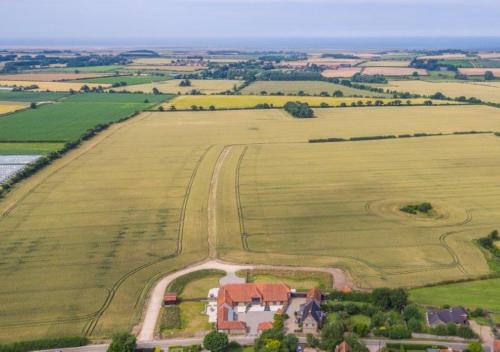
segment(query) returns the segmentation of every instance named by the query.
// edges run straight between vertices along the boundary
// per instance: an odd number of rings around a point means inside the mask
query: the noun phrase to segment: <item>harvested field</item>
[[[479,53],[478,56],[483,59],[500,59],[500,52],[482,52],[484,53]]]
[[[365,67],[362,72],[362,74],[370,75],[374,75],[378,74],[388,76],[409,76],[416,72],[420,75],[423,76],[427,75],[427,71],[423,69],[419,69],[404,67]]]
[[[361,72],[362,68],[360,67],[348,67],[346,68],[342,68],[322,71],[321,75],[328,78],[332,77],[345,78],[349,78],[353,76],[355,74]]]
[[[154,65],[152,66],[164,65],[168,65],[174,60],[170,58],[156,57],[154,58],[137,58],[133,59],[133,64],[136,65],[143,65],[147,66]]]
[[[124,76],[112,76],[96,78],[83,79],[76,81],[78,82],[100,84],[107,84],[105,85],[120,83],[124,82],[129,85],[145,84],[160,81],[165,81],[169,79],[169,76],[161,75],[163,76],[157,75],[128,75]]]
[[[24,81],[0,80],[0,86],[13,87],[29,87],[35,85],[39,87],[33,91],[47,91],[45,90],[54,91],[70,91],[71,89],[77,91],[81,89],[84,84],[80,83],[62,82],[54,82],[32,81]],[[100,86],[106,88],[111,85],[107,85],[84,83],[90,88],[96,88]]]
[[[195,89],[207,94],[221,93],[227,90],[233,90],[234,86],[239,87],[244,81],[230,80],[191,80],[191,86],[187,87],[183,87],[179,86],[181,80],[172,80],[155,82],[148,84],[140,84],[129,87],[124,87],[112,88],[117,91],[140,91],[146,93],[152,93],[153,88],[157,88],[161,93],[176,94],[180,92],[184,94],[188,93]]]
[[[408,67],[410,63],[410,61],[396,60],[379,60],[375,61],[370,61],[364,62],[358,66],[365,67]]]
[[[100,77],[106,74],[104,73],[88,73],[54,72],[44,72],[42,73],[26,73],[16,74],[0,75],[0,81],[41,81],[46,82],[57,81],[72,80],[88,78]]]
[[[500,68],[460,68],[459,71],[462,74],[469,76],[480,76],[484,75],[486,71],[491,71],[496,77],[500,77]]]
[[[14,102],[4,102],[0,101],[0,116],[6,114],[10,113],[27,108],[30,105],[17,102],[13,103]]]
[[[456,53],[458,54],[447,53],[449,54],[435,55],[429,55],[417,57],[419,58],[417,59],[426,60],[434,59],[439,60],[450,60],[463,59],[468,57],[466,56],[468,55]]]
[[[132,70],[153,71],[157,71],[180,72],[193,72],[202,70],[206,67],[196,66],[191,66],[169,65],[129,65],[125,68]]]
[[[314,95],[318,95],[326,91],[330,96],[335,91],[339,90],[343,92],[344,96],[380,97],[386,97],[386,94],[367,91],[348,87],[338,84],[320,81],[256,81],[240,91],[244,94],[259,94],[265,90],[268,94],[273,93],[281,92],[285,94],[296,94],[302,91],[306,94]]]
[[[164,104],[165,108],[169,108],[173,105],[178,109],[191,109],[192,105],[200,106],[206,109],[213,105],[216,108],[252,108],[259,104],[269,104],[275,107],[281,107],[289,101],[296,101],[305,102],[314,107],[319,107],[321,103],[326,103],[333,107],[343,104],[349,105],[360,102],[364,104],[374,103],[376,99],[387,103],[394,101],[392,98],[363,98],[343,97],[339,98],[333,97],[303,96],[271,96],[249,95],[182,95],[175,98],[167,104]],[[426,99],[410,99],[413,104],[422,104]],[[436,105],[447,104],[451,102],[435,100],[434,102]]]
[[[445,95],[453,98],[462,96],[469,97],[475,97],[488,102],[500,103],[500,87],[494,82],[489,83],[477,82],[432,82],[417,80],[407,81],[391,81],[386,85],[378,85],[376,86],[392,90],[425,95],[429,96],[437,92],[441,92]]]

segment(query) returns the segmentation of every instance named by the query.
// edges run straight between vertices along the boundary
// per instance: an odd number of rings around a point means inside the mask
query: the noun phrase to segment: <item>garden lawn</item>
[[[461,305],[471,309],[478,308],[483,308],[498,314],[500,313],[500,278],[460,283],[459,283],[420,288],[410,290],[410,299],[416,303],[435,306],[441,306],[446,304],[451,305]]]

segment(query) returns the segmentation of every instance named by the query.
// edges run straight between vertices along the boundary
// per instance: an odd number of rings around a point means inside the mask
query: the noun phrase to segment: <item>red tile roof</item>
[[[243,303],[248,304],[252,302],[252,299],[259,299],[261,303],[280,302],[287,302],[290,296],[291,288],[284,284],[271,284],[261,283],[259,284],[249,283],[243,284],[228,284],[220,288],[217,300],[217,328],[223,330],[235,330],[246,329],[246,324],[241,321],[232,320],[229,314],[233,314],[231,309],[239,303]]]
[[[494,352],[500,352],[500,340],[494,340]]]
[[[258,331],[263,331],[268,330],[273,328],[273,323],[268,321],[269,322],[260,322],[258,325]]]
[[[164,301],[176,301],[177,299],[177,293],[173,292],[169,292],[165,293],[164,297]]]
[[[318,302],[318,303],[321,302],[322,294],[320,290],[316,288],[312,288],[307,292],[306,299],[309,300],[314,300]]]
[[[335,352],[347,352],[351,349],[349,345],[346,341],[344,341],[335,347]]]

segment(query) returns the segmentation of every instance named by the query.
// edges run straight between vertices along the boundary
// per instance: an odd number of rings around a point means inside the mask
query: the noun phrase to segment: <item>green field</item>
[[[292,95],[297,94],[302,90],[305,94],[314,95],[318,95],[325,91],[331,96],[335,91],[340,90],[346,96],[375,97],[388,97],[388,95],[383,93],[379,93],[348,87],[338,84],[320,81],[257,81],[241,90],[242,94],[259,94],[263,91],[267,92],[267,94],[281,92],[287,95]]]
[[[500,301],[499,297],[500,287],[500,279],[485,280],[435,286],[410,290],[410,299],[420,304],[435,306],[441,306],[446,304],[451,305],[460,305],[471,309],[480,308],[486,309],[493,313],[500,314]]]
[[[165,81],[171,78],[167,75],[163,76],[155,75],[143,75],[139,76],[133,75],[126,76],[117,76],[103,77],[91,78],[76,80],[73,82],[81,82],[101,84],[112,84],[124,82],[128,85],[144,84],[154,82],[161,81]]]
[[[72,96],[58,103],[42,106],[36,109],[30,109],[11,114],[0,119],[0,142],[32,141],[43,142],[43,141],[60,142],[75,140],[87,130],[100,123],[113,122],[128,116],[135,112],[164,101],[169,96],[155,95],[129,94],[96,94],[91,93]],[[145,100],[150,101],[145,104]]]
[[[62,143],[0,143],[0,155],[29,155],[46,154],[50,152],[59,150],[65,145]]]
[[[51,101],[56,100],[69,95],[69,93],[63,92],[45,92],[23,91],[16,91],[0,90],[0,101],[25,102],[32,102]]]
[[[307,142],[310,138],[363,136],[424,132],[447,132],[469,130],[499,130],[498,109],[482,106],[399,107],[316,109],[316,119],[294,119],[280,109],[203,112],[146,112],[121,124],[117,124],[15,187],[0,203],[0,280],[9,284],[0,286],[0,342],[48,336],[86,334],[92,337],[105,337],[119,330],[131,330],[138,322],[148,290],[161,275],[201,260],[208,255],[209,195],[215,164],[224,149],[228,152],[220,169],[216,205],[216,247],[220,259],[236,262],[288,265],[344,267],[356,282],[363,287],[413,285],[483,275],[490,270],[481,252],[471,241],[497,227],[500,213],[498,184],[500,139],[491,134],[467,135],[357,142],[312,144]],[[436,214],[423,220],[398,211],[401,204],[430,201]],[[106,94],[75,96],[81,105],[106,105]],[[193,304],[185,309],[198,314],[195,324],[203,324],[200,307]],[[188,288],[198,295],[214,282]],[[128,95],[115,95],[116,100],[127,100]]]

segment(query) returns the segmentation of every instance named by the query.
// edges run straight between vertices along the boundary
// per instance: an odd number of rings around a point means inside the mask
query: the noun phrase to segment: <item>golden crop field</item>
[[[359,66],[364,67],[408,67],[410,63],[410,61],[404,60],[376,60],[374,61],[367,61],[359,65]]]
[[[61,82],[55,82],[33,81],[24,81],[4,80],[0,80],[0,86],[11,87],[27,87],[37,85],[38,88],[32,90],[39,91],[47,91],[45,90],[54,91],[69,91],[72,89],[76,91],[80,90],[83,85],[87,85],[90,89],[100,87],[107,88],[112,85],[100,84],[83,83]]]
[[[244,94],[259,94],[263,91],[267,92],[268,94],[273,93],[281,92],[285,94],[297,94],[302,91],[307,94],[316,95],[326,92],[331,95],[332,95],[334,91],[340,90],[346,96],[380,97],[389,96],[383,93],[370,92],[366,90],[362,90],[328,82],[320,81],[256,81],[240,91]]]
[[[282,107],[286,103],[290,101],[296,101],[305,102],[312,106],[319,107],[321,103],[326,103],[333,107],[339,106],[343,103],[348,104],[362,102],[366,104],[369,102],[374,103],[376,99],[388,103],[396,100],[392,98],[365,98],[343,97],[339,98],[333,97],[305,96],[272,96],[250,95],[180,95],[169,102],[164,104],[165,109],[174,106],[178,109],[190,109],[193,105],[200,106],[207,109],[212,105],[216,108],[249,108],[254,107],[258,104],[271,104],[275,107]],[[426,99],[409,99],[414,104],[422,104]],[[433,102],[437,105],[448,104],[448,103],[455,104],[455,102],[442,101],[436,100]]]
[[[229,90],[233,90],[234,86],[239,87],[244,81],[232,80],[191,80],[191,86],[183,87],[179,85],[181,81],[177,79],[175,80],[160,81],[144,84],[139,84],[127,87],[112,88],[117,91],[127,90],[128,91],[141,91],[145,93],[149,93],[152,92],[153,88],[157,88],[162,93],[178,94],[177,93],[185,94],[190,92],[194,89],[198,90],[205,94],[211,94],[220,93]]]
[[[4,102],[0,101],[0,115],[1,115],[17,111],[25,108],[30,105],[26,103],[14,102]]]
[[[363,68],[362,74],[370,75],[374,75],[378,74],[388,76],[409,76],[416,72],[421,76],[427,75],[427,71],[424,69],[420,69],[405,67],[386,67],[382,66],[380,67],[367,67]]]
[[[137,58],[133,59],[133,64],[136,65],[147,65],[145,66],[151,65],[155,66],[162,65],[168,65],[174,60],[170,58],[156,57],[154,58]]]
[[[364,136],[425,132],[431,133],[470,130],[500,130],[499,109],[482,106],[397,107],[318,109],[315,119],[295,119],[282,110],[257,110],[144,113],[135,118],[113,126],[17,186],[0,203],[0,279],[10,284],[0,286],[0,341],[86,333],[93,337],[108,336],[114,331],[130,329],[138,322],[147,290],[159,275],[205,258],[208,253],[208,198],[215,165],[223,150],[229,151],[220,169],[216,213],[216,243],[219,257],[231,261],[276,264],[344,267],[361,286],[420,284],[448,278],[462,278],[488,272],[486,262],[471,240],[494,228],[500,211],[498,182],[500,138],[490,135],[460,135],[378,141],[310,144],[309,138]],[[436,216],[431,218],[409,218],[396,211],[399,204],[429,200],[436,208]]]
[[[387,89],[425,95],[431,95],[437,92],[441,92],[445,95],[453,98],[461,96],[478,98],[484,101],[500,103],[500,87],[495,84],[497,83],[469,82],[432,82],[416,80],[409,80],[407,81],[391,81],[386,85],[377,85],[377,87],[382,87]]]
[[[41,73],[28,73],[12,74],[0,75],[0,81],[40,81],[49,82],[54,81],[73,80],[87,78],[92,78],[106,76],[111,74],[107,73],[85,73],[63,72],[45,72]]]

